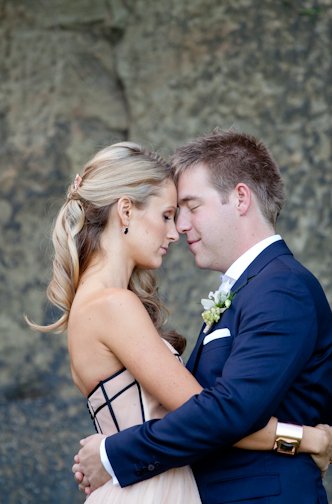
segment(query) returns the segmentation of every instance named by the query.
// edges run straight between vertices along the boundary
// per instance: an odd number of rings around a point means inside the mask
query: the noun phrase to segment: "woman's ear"
[[[129,197],[125,196],[119,199],[117,203],[117,207],[118,215],[119,215],[122,226],[128,226],[133,206],[133,204]]]
[[[252,195],[251,190],[245,183],[238,183],[235,188],[235,193],[237,201],[237,207],[239,211],[240,215],[245,215],[250,207]]]

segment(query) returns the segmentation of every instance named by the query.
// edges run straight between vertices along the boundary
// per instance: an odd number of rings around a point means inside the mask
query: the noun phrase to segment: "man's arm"
[[[81,441],[82,448],[79,453],[75,455],[72,469],[75,479],[79,485],[79,489],[88,495],[94,490],[105,483],[110,479],[110,474],[104,471],[101,462],[102,458],[99,455],[105,437],[98,434],[94,434],[82,440]],[[323,477],[332,463],[332,426],[319,424],[315,428],[307,426],[303,426],[303,437],[299,449],[299,453],[303,453],[310,454],[312,458],[320,470]],[[239,446],[242,444],[244,449],[261,450],[267,450],[273,448],[275,437],[275,423],[276,419],[272,418],[268,425],[260,431],[240,441],[235,445]],[[85,466],[85,462],[89,464],[85,470],[90,474],[91,483],[82,471]],[[270,439],[270,447],[268,445]]]
[[[247,296],[241,296],[241,325],[231,354],[224,368],[222,378],[218,379],[214,387],[192,398],[177,410],[169,414],[162,420],[148,422],[142,425],[126,430],[106,439],[106,449],[113,468],[122,486],[124,486],[149,478],[170,468],[192,463],[210,451],[232,445],[240,439],[265,425],[287,392],[295,378],[301,371],[313,351],[317,332],[315,311],[310,291],[295,277],[287,272],[273,282],[251,282],[251,289],[247,288]]]

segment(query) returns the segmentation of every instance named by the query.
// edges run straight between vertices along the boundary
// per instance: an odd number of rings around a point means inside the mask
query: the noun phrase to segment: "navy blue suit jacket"
[[[250,503],[315,504],[328,502],[319,471],[309,455],[285,456],[271,451],[263,452],[243,450],[231,447],[236,441],[266,425],[271,416],[276,416],[280,421],[314,426],[318,423],[332,423],[332,317],[331,310],[321,287],[313,275],[296,261],[284,242],[278,241],[266,248],[253,262],[234,285],[232,291],[239,289],[230,307],[210,331],[211,341],[203,345],[205,334],[201,333],[187,365],[203,387],[204,391],[161,420],[154,420],[119,433],[106,439],[106,450],[122,487],[149,478],[170,468],[188,464],[192,465],[203,503],[216,504],[232,502]],[[219,329],[228,329],[231,336],[213,339],[213,332]]]

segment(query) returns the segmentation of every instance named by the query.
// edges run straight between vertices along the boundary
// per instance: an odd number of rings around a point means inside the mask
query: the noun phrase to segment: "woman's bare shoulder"
[[[135,293],[127,289],[115,288],[108,288],[100,291],[89,301],[94,308],[110,310],[116,309],[117,310],[125,310],[129,307],[138,306],[136,307],[142,306],[142,303],[138,297]]]
[[[95,323],[99,326],[101,321],[110,321],[110,318],[115,319],[120,318],[124,321],[128,313],[132,315],[137,312],[145,311],[142,303],[136,294],[127,289],[115,288],[106,288],[90,293],[85,293],[74,300],[69,319],[69,326],[87,324],[89,327]]]
[[[94,291],[90,293],[86,292],[82,295],[76,297],[73,304],[73,308],[76,304],[77,309],[84,310],[88,308],[99,309],[103,309],[104,306],[109,308],[113,306],[117,307],[120,305],[127,303],[140,303],[138,296],[133,292],[127,289],[119,288],[115,288],[105,288]]]

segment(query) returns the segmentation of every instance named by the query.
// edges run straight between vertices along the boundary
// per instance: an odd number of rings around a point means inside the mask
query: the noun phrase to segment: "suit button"
[[[155,465],[153,464],[149,464],[147,468],[149,472],[150,471],[151,472],[155,470]]]

